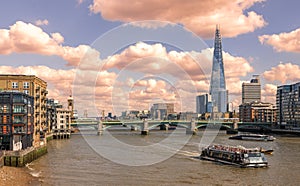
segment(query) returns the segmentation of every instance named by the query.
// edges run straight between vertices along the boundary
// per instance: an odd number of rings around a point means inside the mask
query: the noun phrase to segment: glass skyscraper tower
[[[210,86],[210,91],[213,107],[213,112],[227,112],[228,98],[228,92],[226,89],[226,84],[225,79],[224,68],[222,52],[222,44],[220,30],[219,26],[217,24],[216,28],[214,46],[213,62],[212,66],[212,70]]]

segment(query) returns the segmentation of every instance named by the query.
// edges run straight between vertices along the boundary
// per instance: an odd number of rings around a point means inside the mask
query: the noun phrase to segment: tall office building
[[[253,79],[248,83],[245,83],[245,81],[242,85],[242,103],[244,103],[259,102],[261,101],[261,86],[260,82],[259,75],[253,75]]]
[[[277,109],[277,113],[276,115],[278,124],[283,125],[297,126],[298,128],[300,125],[300,82],[297,83],[289,85],[282,85],[277,87],[276,102]]]
[[[196,98],[196,111],[198,114],[209,113],[207,112],[212,112],[211,103],[211,99],[210,95],[206,94],[202,94],[204,95],[198,95]]]
[[[0,91],[15,92],[21,92],[33,97],[34,99],[34,125],[33,142],[33,146],[40,146],[41,143],[43,143],[43,139],[41,142],[41,138],[44,139],[46,132],[50,130],[46,121],[46,95],[48,94],[47,87],[47,83],[41,79],[33,75],[0,75]]]
[[[226,84],[225,80],[224,67],[222,53],[222,44],[220,30],[219,26],[217,25],[216,29],[214,45],[214,50],[213,59],[212,70],[210,86],[210,93],[212,101],[213,107],[213,112],[227,112],[228,98],[228,92],[226,89]]]

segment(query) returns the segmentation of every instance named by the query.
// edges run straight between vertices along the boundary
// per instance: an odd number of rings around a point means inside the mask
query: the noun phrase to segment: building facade
[[[0,94],[0,150],[18,150],[25,149],[33,145],[34,123],[34,98],[24,93],[16,92],[12,92],[2,91]]]
[[[0,91],[6,91],[19,92],[24,93],[34,98],[34,123],[33,146],[40,146],[44,141],[45,133],[49,130],[49,126],[47,126],[46,117],[46,97],[48,93],[47,90],[47,83],[41,79],[33,75],[0,75]]]
[[[221,38],[220,29],[218,25],[217,24],[215,35],[214,48],[213,59],[212,70],[210,86],[210,93],[212,101],[213,108],[213,112],[223,112],[221,113],[227,112],[228,102],[228,91],[226,90],[226,86],[224,68],[222,53],[222,42]]]
[[[251,79],[249,83],[244,82],[242,85],[242,103],[247,103],[256,102],[254,101],[260,102],[261,100],[261,87],[259,75],[253,75],[253,79]]]
[[[49,133],[51,133],[53,128],[53,127],[57,125],[57,119],[56,110],[58,102],[59,101],[57,101],[53,99],[47,99],[46,109],[47,107],[46,114],[46,118],[47,124],[49,128]]]
[[[276,101],[277,111],[277,120],[279,125],[286,126],[295,126],[299,127],[300,125],[300,82],[297,83],[289,85],[282,85],[277,87]]]
[[[151,108],[151,115],[153,119],[155,119],[162,120],[167,118],[169,114],[173,114],[175,113],[174,108],[174,103],[155,103]]]
[[[256,102],[247,103],[249,102],[245,103],[244,103],[239,106],[239,118],[241,122],[259,122],[272,123],[276,123],[276,109],[274,105],[270,103]]]

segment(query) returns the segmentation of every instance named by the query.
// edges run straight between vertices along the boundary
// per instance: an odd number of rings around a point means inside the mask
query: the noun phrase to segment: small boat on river
[[[261,148],[260,151],[261,152],[265,154],[273,154],[274,150],[272,149],[265,149]]]
[[[261,141],[273,141],[277,138],[273,138],[275,137],[269,135],[253,134],[240,134],[242,135],[237,135],[229,137],[229,139],[242,140],[246,140]]]
[[[241,167],[267,167],[268,163],[266,158],[262,152],[257,148],[246,148],[242,146],[227,146],[221,145],[217,144],[219,145],[211,145],[203,149],[200,156],[200,159],[206,160],[223,163],[226,164],[235,165]]]

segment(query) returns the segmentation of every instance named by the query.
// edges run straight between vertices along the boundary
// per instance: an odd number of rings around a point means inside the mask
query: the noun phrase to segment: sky
[[[155,0],[140,1],[128,0],[114,0],[110,1],[100,0],[39,0],[12,0],[1,2],[0,11],[0,74],[17,74],[36,75],[48,83],[48,97],[53,98],[65,103],[68,96],[72,94],[75,101],[75,106],[81,116],[86,109],[90,116],[100,115],[103,110],[117,115],[126,110],[140,110],[149,109],[153,103],[162,102],[170,102],[175,103],[176,112],[196,111],[195,99],[197,95],[208,93],[211,67],[215,28],[218,23],[221,30],[226,83],[229,94],[229,100],[236,111],[241,101],[241,87],[243,82],[248,82],[254,74],[260,75],[262,86],[262,101],[275,103],[276,97],[276,90],[278,85],[295,83],[300,81],[300,21],[298,12],[299,2],[294,0],[215,0],[192,0],[188,1],[174,0],[163,1]]]

